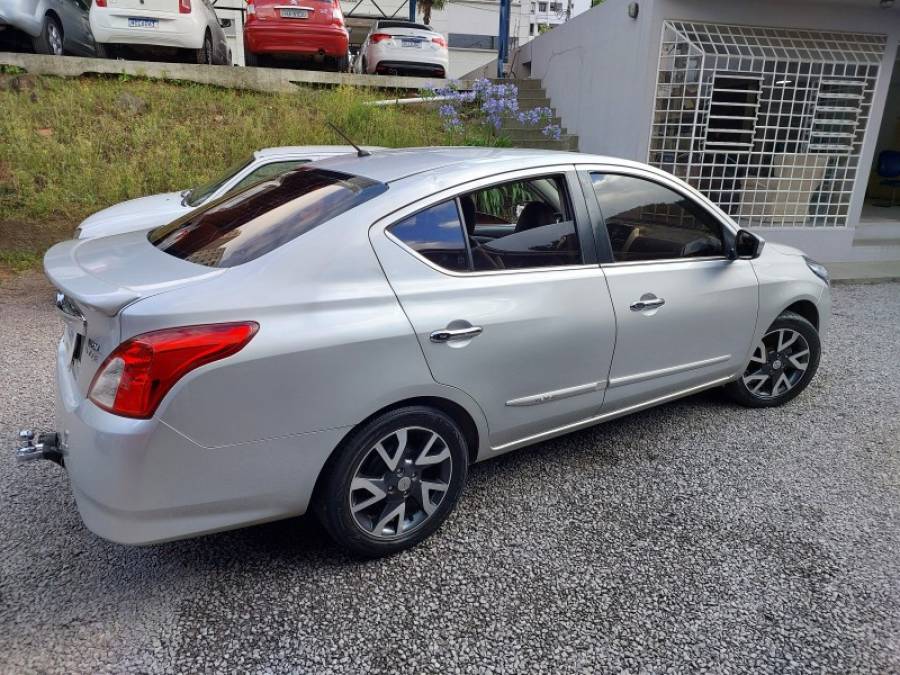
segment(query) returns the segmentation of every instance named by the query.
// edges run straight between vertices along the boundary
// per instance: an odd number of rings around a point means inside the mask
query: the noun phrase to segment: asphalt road
[[[198,672],[309,673],[600,672],[900,672],[900,306],[900,283],[835,287],[835,316],[819,374],[808,391],[782,409],[755,411],[738,408],[711,392],[546,443],[474,467],[462,504],[438,534],[418,549],[386,560],[358,564],[333,548],[312,520],[298,519],[172,544],[135,549],[106,543],[83,529],[62,470],[48,463],[16,467],[10,451],[0,456],[0,666],[4,673]],[[0,443],[11,450],[20,423],[48,428],[52,413],[51,357],[59,329],[46,287],[30,278],[18,278],[0,294]]]

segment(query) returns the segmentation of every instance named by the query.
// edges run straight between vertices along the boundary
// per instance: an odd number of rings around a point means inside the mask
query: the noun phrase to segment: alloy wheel
[[[769,399],[780,397],[795,387],[803,378],[810,363],[811,353],[807,340],[800,332],[787,328],[780,328],[766,333],[755,348],[749,364],[742,377],[745,386],[750,394],[758,398]]]
[[[52,54],[59,56],[63,54],[63,43],[62,36],[58,27],[54,21],[50,20],[47,25],[47,38]]]
[[[449,490],[453,464],[450,448],[444,438],[434,431],[421,427],[403,427],[383,437],[366,452],[357,467],[350,485],[349,498],[350,510],[357,526],[369,535],[381,539],[392,539],[405,535],[424,524],[434,514]]]

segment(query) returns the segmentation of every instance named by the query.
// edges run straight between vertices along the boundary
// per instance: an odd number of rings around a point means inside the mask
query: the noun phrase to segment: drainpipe
[[[509,32],[510,20],[511,0],[500,0],[498,47],[497,70],[497,78],[504,78],[504,67],[508,57]]]
[[[416,0],[408,0],[409,6],[409,21],[414,22],[416,18]]]

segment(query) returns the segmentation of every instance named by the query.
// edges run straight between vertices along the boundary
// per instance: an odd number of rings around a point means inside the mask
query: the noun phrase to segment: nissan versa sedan
[[[673,176],[638,163],[598,156],[535,150],[472,148],[429,148],[373,152],[310,163],[233,193],[156,230],[59,243],[45,254],[45,272],[59,292],[56,303],[66,326],[57,354],[56,429],[39,434],[21,432],[20,460],[49,459],[65,465],[83,522],[101,537],[131,545],[158,542],[314,512],[337,543],[360,556],[380,556],[410,547],[435,532],[459,501],[471,463],[709,388],[720,387],[741,405],[760,408],[785,404],[806,389],[820,364],[820,337],[829,320],[830,294],[826,270],[792,248],[770,244],[736,225],[710,201]]]
[[[138,230],[146,230],[172,221],[228,193],[239,191],[256,182],[270,178],[280,173],[297,167],[304,163],[354,151],[350,146],[326,146],[287,146],[262,149],[237,162],[221,175],[202,185],[181,191],[157,194],[125,201],[97,212],[85,219],[75,230],[74,238],[90,238]]]

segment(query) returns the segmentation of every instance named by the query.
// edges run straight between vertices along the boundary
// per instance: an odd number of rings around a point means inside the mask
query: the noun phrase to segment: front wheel
[[[772,407],[781,405],[793,399],[806,388],[816,372],[820,361],[821,347],[818,331],[807,319],[793,312],[784,312],[775,321],[755,347],[749,363],[740,378],[726,385],[725,390],[734,401],[749,407]]]
[[[390,411],[376,418],[353,433],[330,463],[317,492],[314,507],[323,526],[336,543],[358,556],[379,557],[412,547],[431,535],[446,519],[459,499],[467,476],[468,454],[466,442],[458,425],[442,411],[426,407],[414,406]]]
[[[44,21],[44,25],[41,34],[33,39],[33,47],[37,53],[42,54],[62,56],[64,53],[64,44],[62,28],[57,20],[51,16],[47,16]]]

